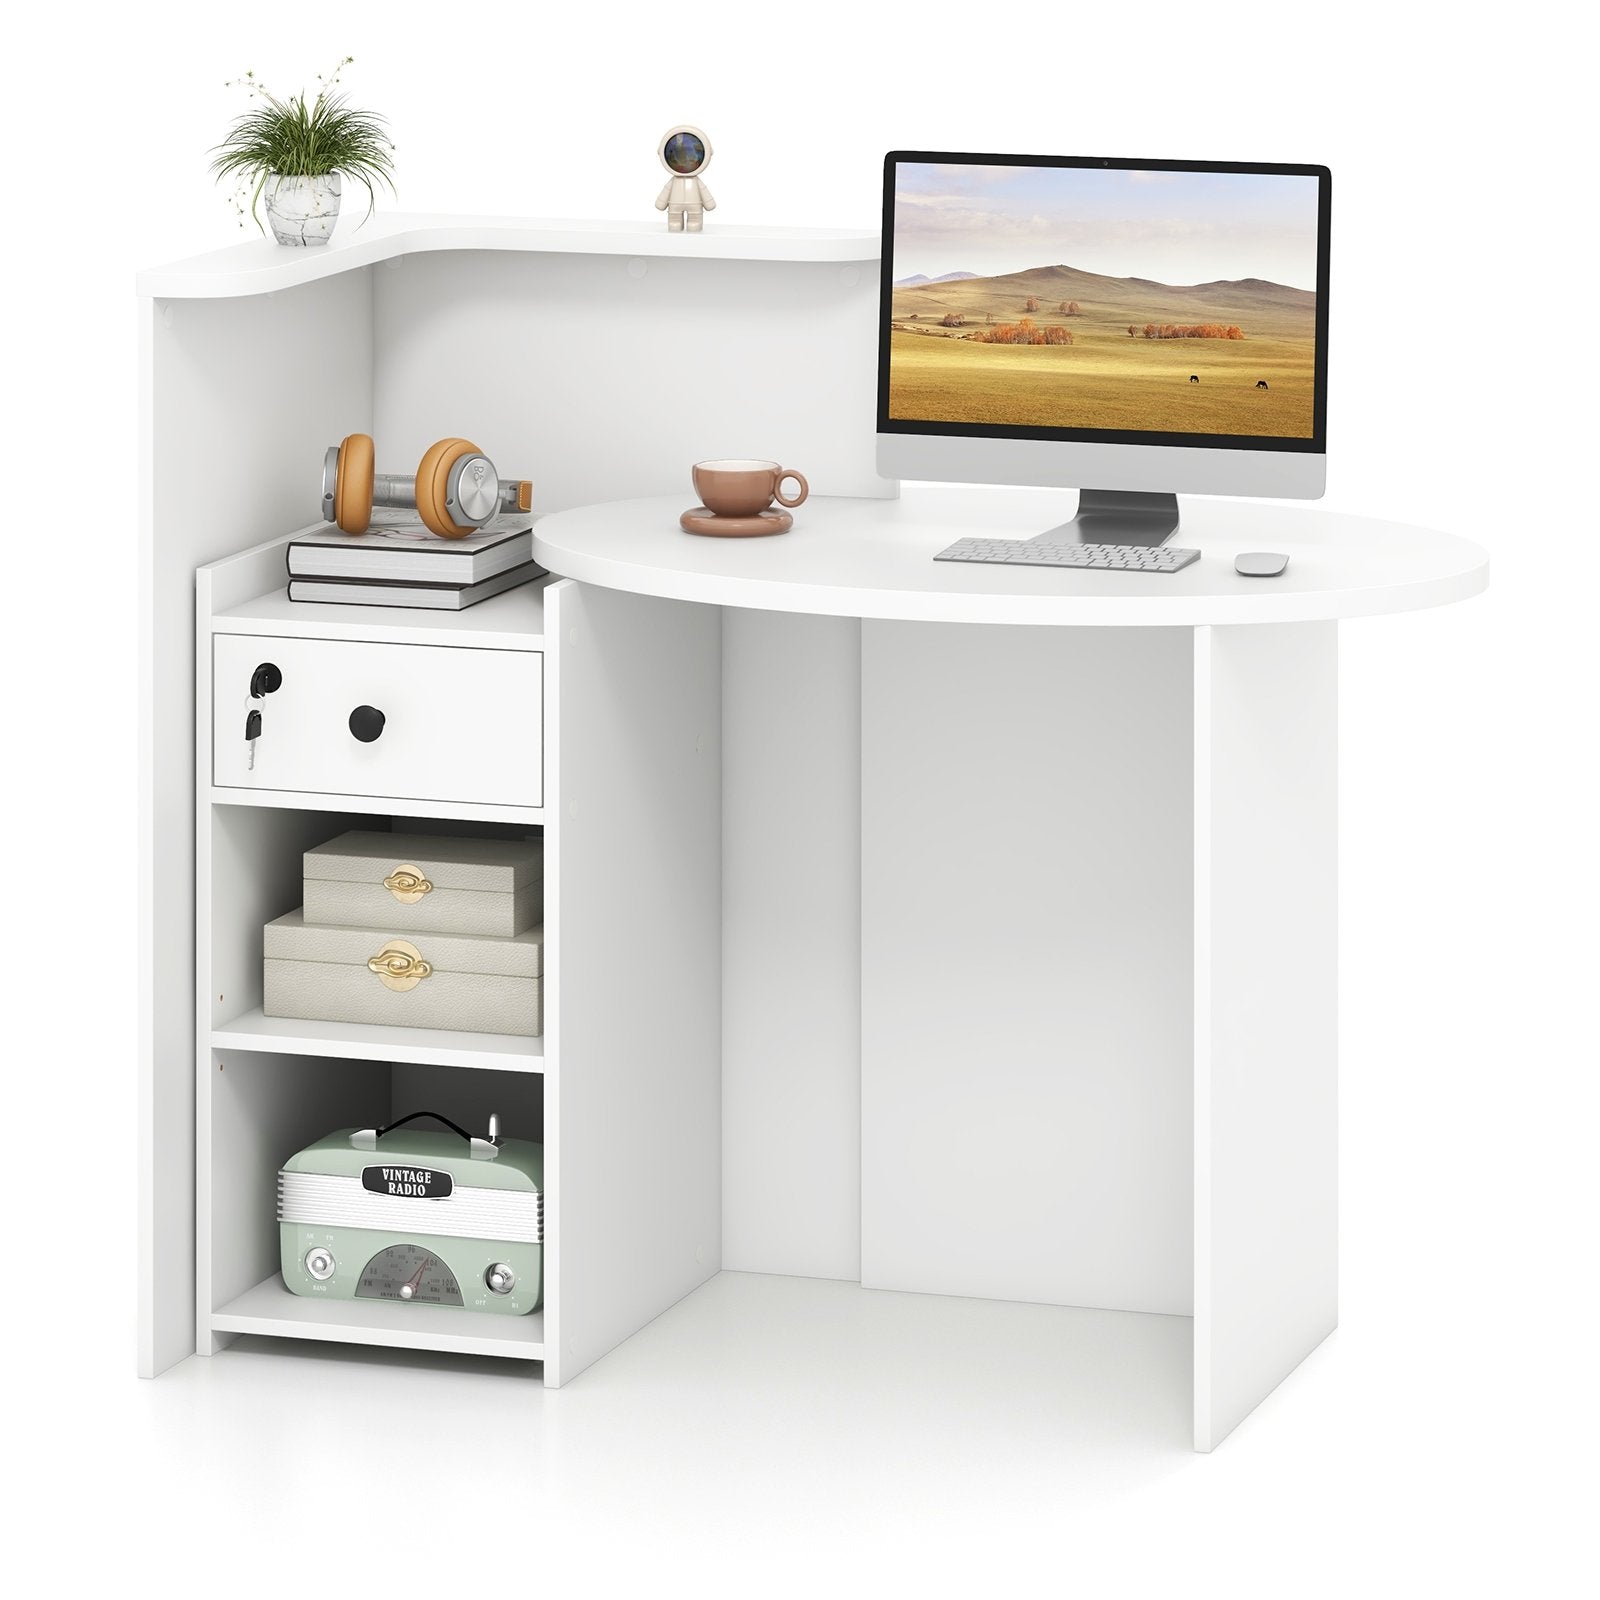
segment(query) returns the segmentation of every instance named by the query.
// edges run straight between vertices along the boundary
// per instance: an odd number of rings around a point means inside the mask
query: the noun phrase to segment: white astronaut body
[[[668,216],[668,226],[670,231],[698,231],[702,229],[704,212],[715,208],[715,201],[708,187],[696,178],[674,177],[663,188],[656,201],[656,209],[666,209]]]
[[[700,130],[689,125],[681,125],[672,129],[664,136],[658,149],[658,157],[671,176],[655,200],[655,209],[667,211],[669,231],[702,231],[704,211],[715,209],[716,202],[709,188],[698,176],[709,164],[712,152],[708,139]]]

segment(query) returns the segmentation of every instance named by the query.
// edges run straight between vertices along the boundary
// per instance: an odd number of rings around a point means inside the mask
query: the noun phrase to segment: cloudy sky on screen
[[[897,165],[893,277],[966,271],[986,276],[1057,264],[1117,277],[1137,276],[1175,285],[1252,277],[1314,291],[1316,283],[1317,179],[1306,176],[909,163]]]

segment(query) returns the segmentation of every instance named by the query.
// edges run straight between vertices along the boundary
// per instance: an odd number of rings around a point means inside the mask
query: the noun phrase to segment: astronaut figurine
[[[671,176],[655,201],[655,209],[668,211],[668,231],[702,231],[704,211],[715,209],[716,202],[710,190],[699,178],[709,164],[712,152],[709,141],[702,131],[690,125],[680,125],[672,129],[663,137],[658,153],[662,163]]]

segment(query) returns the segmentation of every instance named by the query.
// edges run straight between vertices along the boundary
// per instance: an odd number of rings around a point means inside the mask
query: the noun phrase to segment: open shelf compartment
[[[370,1059],[376,1056],[394,1063],[428,1064],[512,1072],[537,1073],[544,1070],[544,1039],[520,1036],[267,1017],[257,1006],[211,1032],[212,1049],[240,1049],[266,1053],[322,1056],[346,1059]]]
[[[544,576],[458,612],[295,601],[287,595],[286,547],[296,538],[327,525],[315,522],[200,569],[198,595],[202,628],[216,633],[257,634],[271,637],[348,639],[378,642],[526,650],[541,650],[545,631],[545,592],[550,580]]]
[[[210,988],[202,993],[200,1047],[289,1055],[473,1068],[536,1074],[545,1070],[544,1037],[448,1030],[266,1016],[262,1011],[263,925],[302,905],[304,851],[350,830],[496,838],[534,838],[543,832],[537,825],[504,825],[449,819],[229,804],[211,807],[210,894],[202,893],[202,970],[209,965]]]
[[[451,1067],[215,1050],[201,1095],[199,1190],[198,1329],[202,1345],[217,1350],[237,1335],[248,1334],[536,1360],[544,1357],[544,1305],[526,1316],[500,1315],[459,1308],[350,1299],[322,1299],[290,1293],[279,1274],[280,1234],[273,1198],[279,1169],[295,1153],[337,1129],[376,1126],[417,1110],[437,1112],[479,1134],[493,1111],[509,1136],[544,1143],[544,1083],[540,1075],[505,1071],[460,1072]],[[551,1290],[548,1229],[544,1247],[546,1302]]]

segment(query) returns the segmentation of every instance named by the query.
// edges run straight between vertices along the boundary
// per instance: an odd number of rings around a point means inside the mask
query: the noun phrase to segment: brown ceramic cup
[[[775,501],[787,509],[803,504],[809,492],[807,481],[801,473],[782,467],[778,462],[747,459],[724,459],[699,462],[692,469],[694,488],[709,511],[720,516],[751,517],[765,510]],[[799,484],[799,493],[787,499],[780,488],[783,481],[792,478]]]

